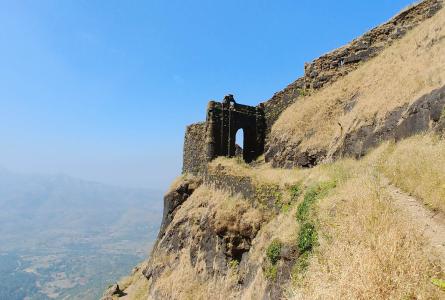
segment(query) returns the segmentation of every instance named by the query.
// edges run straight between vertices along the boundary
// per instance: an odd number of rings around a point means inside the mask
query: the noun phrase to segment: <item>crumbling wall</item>
[[[241,195],[252,204],[255,208],[259,207],[266,208],[270,211],[279,212],[283,203],[280,201],[282,197],[282,189],[276,184],[268,184],[256,182],[250,177],[237,174],[234,174],[233,171],[221,165],[218,165],[213,167],[208,168],[203,175],[203,183],[216,189],[225,191],[234,196],[237,195]]]
[[[423,21],[433,16],[442,6],[442,0],[426,0],[405,10],[387,22],[371,30],[347,45],[326,54],[305,65],[304,70],[304,76],[289,85],[281,91],[274,94],[272,98],[263,103],[267,129],[267,135],[275,122],[283,111],[298,99],[299,96],[321,88],[325,85],[333,82],[344,76],[358,67],[362,61],[366,61],[376,56],[384,49],[389,46],[396,40],[401,38],[411,29]]]
[[[208,103],[206,122],[194,124],[187,127],[185,136],[183,158],[183,173],[188,173],[197,174],[205,172],[207,163],[216,157],[223,156],[234,157],[237,153],[236,134],[238,130],[244,130],[244,148],[242,152],[243,158],[246,162],[251,162],[264,152],[264,116],[262,107],[254,107],[236,103],[232,95],[227,95],[222,103],[211,101]]]
[[[206,123],[204,122],[189,125],[186,129],[185,137],[184,141],[183,160],[183,173],[191,173],[195,174],[202,173],[203,169],[207,162],[206,157]]]
[[[246,162],[250,162],[254,160],[264,152],[264,133],[265,129],[263,109],[259,106],[255,107],[239,104],[235,102],[232,95],[227,95],[221,103],[211,101],[208,106],[207,115],[208,145],[207,158],[212,159],[221,156],[225,156],[232,157],[236,155],[236,133],[240,130],[244,130],[244,141],[243,158]]]

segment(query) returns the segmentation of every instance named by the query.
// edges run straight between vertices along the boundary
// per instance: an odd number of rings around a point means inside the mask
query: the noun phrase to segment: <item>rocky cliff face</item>
[[[258,187],[252,182],[239,185],[246,177],[224,174],[224,167],[220,166],[209,171],[204,181],[195,177],[185,177],[172,187],[165,197],[166,212],[158,240],[147,265],[142,272],[150,282],[149,297],[156,299],[184,299],[191,298],[210,299],[217,290],[218,298],[238,299],[241,297],[271,299],[276,299],[282,297],[284,283],[290,281],[290,272],[293,259],[291,254],[296,251],[295,246],[283,247],[282,257],[288,257],[277,269],[279,280],[270,282],[264,279],[263,269],[267,267],[263,252],[270,233],[266,231],[259,233],[279,210],[274,202],[268,202],[268,197],[280,191],[276,186],[267,191],[264,187]],[[218,189],[215,185],[226,181],[225,189]],[[261,193],[266,201],[258,202]],[[238,193],[240,188],[249,199]],[[176,282],[174,278],[182,278]]]
[[[376,116],[372,119],[365,122],[359,122],[348,128],[343,128],[341,123],[338,123],[340,133],[333,136],[329,144],[320,147],[302,148],[299,141],[284,141],[279,138],[275,138],[269,143],[266,155],[266,159],[271,161],[273,166],[290,168],[299,166],[304,167],[312,167],[320,163],[337,159],[341,157],[350,156],[357,158],[361,157],[380,143],[387,140],[393,140],[397,141],[423,132],[432,131],[441,131],[442,129],[445,117],[444,111],[445,103],[445,85],[440,88],[435,89],[429,93],[424,95],[410,104],[406,103],[388,112],[380,118]]]

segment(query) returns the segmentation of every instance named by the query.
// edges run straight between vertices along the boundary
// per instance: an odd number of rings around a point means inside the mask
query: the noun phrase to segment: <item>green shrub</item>
[[[292,279],[296,281],[300,279],[309,266],[309,262],[310,252],[306,252],[299,256],[294,265],[292,269]]]
[[[298,279],[303,272],[309,267],[309,259],[311,252],[316,245],[318,240],[318,235],[314,224],[309,220],[310,212],[314,203],[328,194],[330,190],[336,187],[336,183],[335,179],[330,181],[325,181],[309,187],[304,195],[303,200],[298,206],[296,216],[296,218],[299,222],[301,224],[297,239],[297,244],[300,254],[294,266],[292,271],[294,279]]]
[[[272,265],[276,265],[276,264],[280,258],[281,249],[282,247],[282,243],[278,240],[276,239],[272,241],[272,242],[266,250],[266,255]]]
[[[255,196],[257,202],[261,204],[266,206],[272,203],[281,207],[281,203],[283,202],[283,196],[281,190],[279,186],[275,184],[262,184],[256,187]]]
[[[278,269],[276,265],[269,265],[264,271],[265,277],[270,280],[275,280],[277,276],[278,270]]]
[[[309,94],[311,94],[309,90],[301,88],[297,89],[297,91],[298,95],[302,97],[309,96],[311,95]]]
[[[282,203],[280,208],[282,213],[288,213],[290,211],[291,205],[292,204],[286,203],[283,204]]]
[[[298,183],[291,186],[290,189],[291,200],[295,200],[301,195],[302,191],[302,184],[300,183]]]
[[[309,215],[310,210],[314,202],[318,199],[325,197],[331,189],[335,188],[337,182],[333,181],[325,181],[327,182],[322,182],[312,186],[305,193],[303,201],[298,205],[296,217],[298,221],[302,222],[306,221]]]
[[[297,220],[301,222],[306,220],[309,214],[311,206],[315,201],[317,197],[317,191],[315,187],[311,188],[305,193],[303,201],[298,205],[296,217],[297,217]]]
[[[445,291],[445,280],[437,279],[432,279],[431,282],[438,287]]]
[[[298,250],[299,248],[301,254],[303,254],[306,252],[311,251],[314,247],[316,245],[318,236],[314,225],[310,223],[304,223],[300,230],[298,238]]]
[[[235,270],[237,269],[239,265],[239,261],[235,259],[233,259],[229,261],[229,267],[231,270]]]

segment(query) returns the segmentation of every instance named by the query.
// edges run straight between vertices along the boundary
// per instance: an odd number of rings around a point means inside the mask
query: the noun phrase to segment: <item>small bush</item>
[[[290,189],[291,200],[295,200],[301,195],[302,191],[302,184],[300,183],[298,183],[291,186]]]
[[[292,269],[292,279],[295,281],[301,280],[302,276],[309,266],[309,262],[310,252],[306,252],[299,256],[294,265]]]
[[[309,266],[309,262],[310,252],[306,252],[304,253],[298,257],[297,261],[294,267],[296,268],[298,272],[302,273],[302,272],[306,271]]]
[[[302,202],[298,205],[296,217],[297,217],[297,220],[301,222],[306,220],[309,214],[311,206],[315,201],[317,196],[317,192],[315,188],[310,188],[306,193]]]
[[[277,276],[278,270],[278,269],[276,265],[269,265],[264,271],[265,277],[270,280],[275,280]]]
[[[229,264],[229,268],[232,270],[236,270],[237,269],[239,265],[239,261],[235,259],[231,259],[233,260],[230,260],[228,266]]]
[[[286,203],[282,204],[280,208],[282,213],[287,213],[290,211],[291,205],[289,203]]]
[[[282,247],[282,243],[278,240],[276,239],[272,241],[272,242],[269,246],[266,251],[266,255],[272,265],[276,265],[276,264],[280,258],[281,249]]]
[[[440,288],[445,291],[445,280],[437,279],[432,279],[431,282],[436,286]]]
[[[335,188],[337,182],[333,181],[325,181],[327,182],[322,182],[311,187],[307,191],[304,196],[303,202],[299,204],[296,216],[298,221],[303,222],[307,220],[312,204],[318,199],[325,197],[331,189]]]
[[[311,94],[309,90],[300,88],[298,90],[297,88],[298,95],[302,97],[309,96],[311,95],[309,94]]]
[[[259,186],[257,186],[255,193],[256,201],[262,204],[267,206],[269,204],[273,203],[276,205],[280,205],[283,201],[283,196],[279,186],[275,184],[263,184]]]
[[[298,238],[298,250],[299,248],[301,254],[303,254],[306,252],[311,251],[314,247],[316,245],[318,236],[314,225],[310,223],[306,223],[301,227],[300,232]]]

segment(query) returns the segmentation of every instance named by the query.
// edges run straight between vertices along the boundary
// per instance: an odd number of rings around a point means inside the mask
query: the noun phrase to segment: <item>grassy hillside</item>
[[[392,112],[413,102],[423,95],[445,85],[445,10],[441,9],[436,15],[422,23],[410,31],[401,39],[396,41],[379,55],[369,61],[363,63],[357,70],[353,71],[332,84],[314,92],[308,91],[306,96],[300,98],[283,113],[273,127],[271,138],[275,143],[284,143],[290,146],[297,144],[300,149],[322,149],[331,150],[344,139],[346,134],[366,125],[373,125],[382,121]]]
[[[433,283],[445,280],[445,223],[444,212],[445,198],[439,194],[444,191],[445,177],[435,175],[443,173],[443,164],[423,163],[422,157],[445,157],[444,141],[429,133],[413,137],[400,143],[384,143],[361,160],[344,159],[310,169],[274,169],[264,162],[252,167],[235,159],[219,159],[212,163],[213,167],[221,166],[232,175],[250,177],[258,185],[278,184],[279,188],[280,209],[275,212],[253,202],[240,196],[234,196],[208,185],[200,186],[175,216],[171,230],[178,224],[191,219],[188,235],[181,235],[186,241],[202,234],[198,226],[208,217],[213,218],[210,227],[224,228],[238,234],[247,228],[256,228],[257,232],[249,250],[248,263],[252,269],[247,286],[241,287],[239,283],[246,279],[246,269],[234,260],[228,261],[228,274],[204,279],[200,275],[203,266],[190,264],[190,255],[193,243],[182,249],[177,257],[172,251],[157,251],[151,261],[166,266],[152,288],[156,291],[157,297],[171,297],[175,299],[209,299],[217,289],[220,299],[254,299],[265,296],[275,284],[284,289],[284,297],[291,299],[440,299],[445,296],[445,291]],[[412,214],[398,198],[412,194],[426,204],[422,210],[436,209],[441,217],[439,225],[443,231],[434,233],[442,244],[434,244],[422,223],[417,222]],[[130,287],[126,299],[147,299],[149,282],[138,270],[122,282],[122,288]],[[290,281],[283,280],[286,272],[290,272]],[[398,170],[410,170],[402,174]],[[400,188],[400,192],[393,191]]]
[[[445,141],[437,136],[428,135],[424,135],[400,141],[397,145],[393,144],[389,145],[385,148],[385,162],[380,164],[380,169],[395,185],[422,200],[423,203],[431,209],[445,213],[445,146]]]

